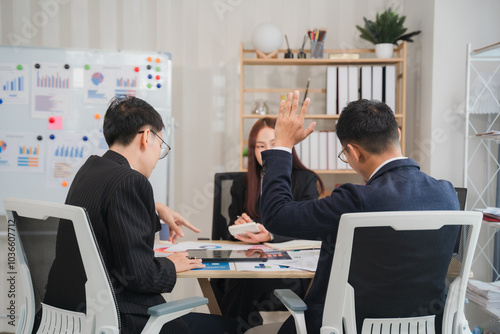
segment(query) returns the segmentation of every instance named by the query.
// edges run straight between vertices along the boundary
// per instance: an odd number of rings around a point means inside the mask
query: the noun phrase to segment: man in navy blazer
[[[313,132],[315,123],[304,129],[304,117],[309,104],[308,98],[298,114],[298,91],[289,94],[286,102],[281,103],[275,133],[276,148],[262,152],[264,173],[261,200],[263,224],[270,232],[290,237],[322,240],[322,246],[319,263],[312,286],[305,299],[308,309],[305,314],[308,333],[318,333],[322,322],[324,302],[328,284],[340,217],[343,213],[382,211],[421,210],[459,210],[457,195],[451,183],[433,178],[420,171],[416,162],[401,155],[400,131],[392,110],[386,104],[376,101],[363,100],[352,102],[342,111],[335,129],[343,148],[338,159],[348,163],[367,183],[363,185],[347,184],[339,186],[326,198],[302,202],[294,202],[291,193],[291,148]],[[355,302],[358,333],[360,332],[363,319],[369,317],[403,317],[436,314],[436,332],[441,333],[441,316],[444,306],[445,277],[458,234],[458,227],[451,226],[437,231],[423,231],[396,232],[389,228],[362,229],[355,234],[349,281],[355,291]],[[279,333],[295,333],[295,327],[291,317],[281,327]],[[254,328],[254,333],[259,333],[261,329]],[[407,259],[409,255],[412,259],[410,264]],[[380,242],[387,246],[380,247]]]

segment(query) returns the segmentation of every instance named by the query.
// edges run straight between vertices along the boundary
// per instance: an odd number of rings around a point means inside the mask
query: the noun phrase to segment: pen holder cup
[[[169,226],[167,224],[163,224],[162,222],[161,226],[161,230],[159,232],[159,239],[164,241],[168,241],[169,235]]]
[[[311,52],[311,58],[323,58],[323,55],[324,41],[312,41],[311,44],[311,49],[310,54]]]

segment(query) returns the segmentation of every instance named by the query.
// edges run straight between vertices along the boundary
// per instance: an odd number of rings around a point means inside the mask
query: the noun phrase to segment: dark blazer
[[[155,258],[153,249],[155,232],[160,229],[160,223],[156,212],[152,186],[146,177],[132,169],[125,157],[113,151],[108,151],[102,157],[92,156],[86,161],[75,176],[66,199],[66,204],[83,207],[87,210],[97,241],[114,288],[119,310],[122,314],[146,315],[148,307],[166,302],[161,294],[172,290],[176,282],[175,264],[166,258]],[[86,281],[85,273],[75,263],[75,258],[71,253],[76,253],[73,228],[66,228],[61,224],[57,242],[56,259],[52,267],[47,288],[46,301],[55,306],[63,304],[69,305],[81,311],[85,309],[85,289],[80,285]],[[139,333],[143,328],[122,328],[123,333]]]
[[[304,201],[318,198],[319,196],[317,184],[318,178],[316,174],[308,170],[293,169],[291,173],[292,187],[292,196],[295,201]],[[234,222],[241,213],[246,212],[245,202],[247,194],[247,181],[246,174],[242,175],[234,180],[230,190],[231,196],[231,203],[228,210],[231,226]],[[278,235],[274,235],[274,239],[273,242],[280,242],[295,239]],[[261,207],[259,198],[256,207],[256,211],[260,216]],[[251,217],[257,222],[261,222],[261,216],[257,217]],[[227,236],[227,240],[234,239],[228,231]]]
[[[432,178],[419,170],[419,166],[411,159],[396,160],[385,165],[364,185],[345,184],[336,188],[328,197],[319,200],[294,203],[290,189],[291,154],[278,150],[263,151],[263,168],[262,219],[265,226],[270,232],[291,237],[322,240],[320,259],[312,286],[305,299],[307,305],[306,322],[309,333],[319,333],[322,321],[324,303],[328,284],[340,217],[343,213],[358,212],[416,210],[460,210],[455,190],[449,182]],[[430,232],[424,231],[396,232],[389,228],[362,229],[355,234],[349,281],[354,289],[358,331],[360,331],[363,319],[367,317],[400,317],[437,314],[436,325],[439,333],[441,323],[439,317],[443,311],[445,277],[458,234],[458,228],[453,226]],[[293,320],[287,319],[279,333],[293,333]],[[411,263],[407,262],[409,255],[412,259]]]

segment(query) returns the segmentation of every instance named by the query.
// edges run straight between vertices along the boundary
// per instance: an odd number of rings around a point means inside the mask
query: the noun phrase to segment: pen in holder
[[[311,41],[311,58],[323,58],[323,55],[324,41]]]
[[[311,46],[311,58],[323,58],[323,53],[324,41],[326,34],[326,30],[322,29],[316,29],[308,31],[308,35],[310,40]]]

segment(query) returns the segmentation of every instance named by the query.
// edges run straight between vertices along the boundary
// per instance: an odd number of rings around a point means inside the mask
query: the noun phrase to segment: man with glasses
[[[67,194],[66,204],[82,207],[86,209],[113,285],[120,314],[121,333],[140,333],[148,320],[147,308],[165,302],[162,293],[171,292],[176,282],[176,272],[205,267],[200,260],[187,258],[187,252],[180,252],[164,258],[155,257],[153,249],[155,233],[160,230],[160,219],[169,225],[171,241],[183,235],[182,225],[196,232],[200,232],[179,214],[160,203],[155,203],[152,186],[148,180],[159,159],[165,158],[171,148],[162,139],[163,122],[159,113],[148,103],[136,97],[120,96],[112,100],[104,117],[103,131],[109,150],[102,156],[91,156],[78,171]],[[67,308],[81,312],[86,310],[84,285],[88,274],[78,264],[79,253],[72,227],[70,231],[59,231],[56,259],[50,273],[45,302],[54,306],[63,305]],[[233,332],[237,324],[213,315],[192,313],[166,324],[160,333],[206,333],[196,330],[195,326],[215,329],[211,333]]]
[[[338,157],[350,165],[367,183],[363,185],[347,184],[339,186],[328,196],[322,199],[294,203],[291,192],[291,148],[305,138],[314,130],[315,122],[304,129],[304,118],[310,101],[306,98],[299,113],[299,92],[288,94],[287,101],[281,103],[275,131],[275,148],[262,153],[264,171],[261,202],[263,224],[270,232],[290,237],[321,240],[322,246],[314,281],[305,299],[308,308],[305,314],[308,333],[319,333],[322,321],[324,305],[340,218],[342,214],[356,212],[430,210],[459,210],[457,195],[451,183],[443,180],[437,180],[421,172],[416,162],[401,155],[400,132],[393,112],[386,104],[376,101],[361,100],[349,103],[340,114],[335,130],[343,148]],[[357,328],[360,333],[364,318],[403,317],[436,314],[436,333],[441,333],[441,319],[444,303],[444,280],[458,234],[458,228],[451,226],[429,234],[425,231],[413,231],[403,236],[387,229],[363,230],[356,232],[353,248],[349,280],[355,291],[355,300]],[[278,324],[279,333],[295,333],[294,321],[291,317],[282,325]],[[274,333],[271,328],[256,327],[248,333]],[[381,240],[386,247],[369,248],[372,240]],[[410,265],[402,259],[410,254],[414,261]],[[410,279],[412,287],[420,287],[408,289]],[[392,270],[378,270],[382,267]]]

